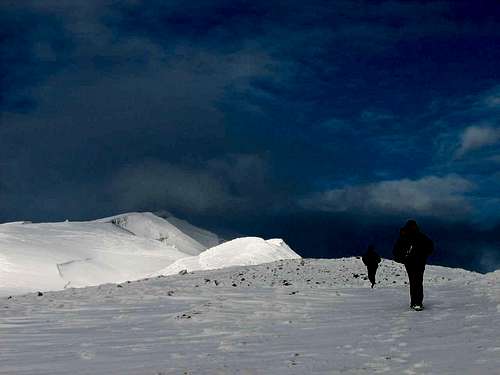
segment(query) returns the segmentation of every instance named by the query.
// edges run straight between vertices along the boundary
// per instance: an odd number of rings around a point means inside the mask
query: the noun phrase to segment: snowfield
[[[130,213],[87,222],[41,223],[18,222],[0,225],[0,374],[282,374],[370,374],[374,373],[405,374],[497,374],[500,367],[500,271],[484,275],[459,269],[428,266],[425,275],[425,311],[409,311],[407,277],[402,265],[384,259],[379,268],[376,287],[372,290],[360,258],[324,259],[319,260],[301,259],[282,239],[240,238],[222,243],[217,235],[164,213],[160,217],[149,213]]]
[[[83,288],[68,288],[62,291],[30,294],[0,299],[0,374],[312,374],[497,374],[500,367],[500,272],[483,275],[458,269],[428,266],[425,275],[425,311],[417,312],[408,309],[408,291],[405,272],[400,265],[384,259],[380,266],[376,288],[370,289],[362,261],[356,257],[329,260],[289,259],[261,265],[235,267],[177,275]]]
[[[9,223],[0,225],[0,295],[24,293],[35,290],[56,290],[71,286],[77,287],[142,278],[155,271],[191,254],[198,254],[206,248],[163,219],[148,213],[132,213],[90,222],[66,222],[33,224],[29,223]]]
[[[70,287],[80,287],[98,285],[106,283],[140,279],[153,274],[164,273],[168,274],[175,273],[183,269],[192,270],[222,268],[228,266],[261,264],[282,259],[301,258],[280,239],[266,240],[254,237],[241,238],[219,245],[221,241],[215,234],[174,217],[167,213],[162,213],[162,217],[147,213],[129,213],[87,222],[66,222],[33,224],[29,222],[14,222],[0,225],[0,296],[13,295],[35,291],[58,290]]]

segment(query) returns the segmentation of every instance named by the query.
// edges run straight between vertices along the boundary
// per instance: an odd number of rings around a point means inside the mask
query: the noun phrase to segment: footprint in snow
[[[90,351],[81,351],[79,354],[81,359],[87,360],[91,360],[92,359],[95,357],[95,353]]]

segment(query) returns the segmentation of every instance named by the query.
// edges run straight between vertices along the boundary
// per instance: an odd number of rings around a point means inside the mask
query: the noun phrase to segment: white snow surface
[[[179,221],[179,220],[172,217],[168,220],[155,215],[149,212],[143,213],[129,213],[96,220],[96,222],[105,223],[111,223],[138,236],[163,242],[167,245],[173,247],[182,252],[189,255],[197,255],[208,248],[207,247],[188,235],[170,221]],[[187,226],[181,222],[184,227],[189,227]]]
[[[26,222],[0,224],[0,296],[14,295],[35,291],[58,290],[70,287],[81,287],[140,279],[164,269],[180,259],[191,266],[180,267],[188,270],[220,268],[228,266],[258,264],[277,260],[299,257],[283,241],[275,240],[265,241],[259,238],[247,238],[239,239],[208,249],[205,244],[218,243],[220,239],[214,234],[170,215],[166,219],[147,212],[145,213],[128,213],[87,222],[67,222],[34,224]],[[180,263],[176,263],[173,269],[178,269]]]
[[[159,216],[167,221],[172,224],[186,234],[197,241],[201,244],[206,248],[210,248],[218,245],[223,242],[221,238],[216,234],[207,230],[193,225],[187,221],[178,218],[174,216],[166,211],[162,211],[154,214]]]
[[[424,276],[425,309],[419,313],[408,309],[408,291],[404,267],[384,259],[377,274],[378,284],[371,290],[362,261],[356,257],[330,260],[291,259],[260,265],[228,268],[104,285],[0,299],[0,374],[329,374],[497,374],[500,367],[500,271],[484,275],[457,269],[428,266]]]
[[[173,247],[152,239],[134,235],[110,223],[100,222],[62,222],[58,223],[26,224],[0,224],[0,295],[18,294],[36,290],[56,290],[71,286],[78,287],[141,278],[188,255]]]
[[[175,274],[183,270],[190,272],[192,271],[217,269],[234,266],[243,266],[254,265],[271,262],[283,259],[300,259],[301,257],[297,254],[281,239],[274,239],[266,240],[256,237],[245,237],[235,239],[209,249],[196,256],[179,259],[169,266],[153,274],[152,276]]]

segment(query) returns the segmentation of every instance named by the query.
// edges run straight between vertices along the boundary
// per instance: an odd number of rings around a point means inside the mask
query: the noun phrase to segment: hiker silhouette
[[[371,283],[371,287],[373,288],[376,282],[375,278],[378,267],[378,265],[381,261],[381,257],[377,254],[373,245],[369,245],[365,254],[361,257],[363,262],[367,268],[368,273],[368,277]]]
[[[396,242],[393,249],[394,260],[405,265],[409,280],[410,288],[410,307],[420,311],[423,307],[423,277],[428,256],[432,254],[434,247],[433,241],[428,238],[425,234],[421,232],[415,220],[408,220],[403,228],[401,228],[399,237]]]

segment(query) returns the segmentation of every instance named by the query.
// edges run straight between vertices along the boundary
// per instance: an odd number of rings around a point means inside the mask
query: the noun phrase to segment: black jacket
[[[378,265],[381,261],[381,259],[379,255],[373,250],[369,250],[362,256],[362,260],[364,264],[368,267],[373,267],[378,266]]]
[[[434,247],[433,241],[429,239],[426,235],[419,231],[414,233],[405,235],[400,235],[395,244],[393,250],[394,260],[397,262],[402,263],[408,266],[424,267],[426,263],[427,257],[432,254]]]

